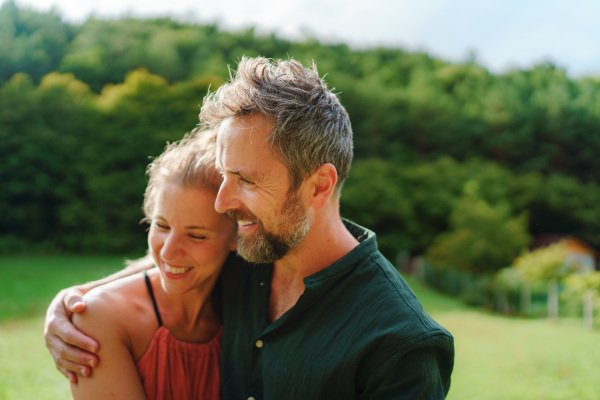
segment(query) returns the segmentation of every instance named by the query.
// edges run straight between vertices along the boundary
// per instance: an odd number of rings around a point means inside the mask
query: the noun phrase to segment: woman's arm
[[[71,384],[73,399],[97,400],[104,399],[119,399],[146,400],[145,394],[136,367],[134,357],[131,350],[130,327],[136,324],[135,308],[127,306],[126,299],[132,297],[126,293],[98,289],[89,293],[90,295],[85,298],[87,306],[86,310],[73,316],[73,322],[76,327],[87,335],[94,337],[100,345],[98,355],[102,361],[94,369],[89,377]]]

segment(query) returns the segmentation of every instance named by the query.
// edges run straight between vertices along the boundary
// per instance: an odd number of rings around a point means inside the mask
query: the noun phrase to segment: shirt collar
[[[343,257],[322,270],[305,278],[304,283],[307,288],[311,285],[340,274],[345,274],[355,267],[368,255],[378,250],[377,247],[376,236],[374,232],[348,220],[342,219],[345,226],[359,243],[358,245]]]

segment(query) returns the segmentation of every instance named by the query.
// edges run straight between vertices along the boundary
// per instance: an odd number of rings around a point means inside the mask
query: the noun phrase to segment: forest
[[[242,55],[301,60],[305,64],[313,62],[348,110],[354,131],[355,159],[341,198],[342,215],[377,232],[381,250],[392,259],[400,252],[428,256],[440,262],[474,272],[493,272],[510,265],[539,233],[574,234],[596,248],[600,247],[600,77],[573,78],[550,62],[494,74],[479,65],[475,56],[460,62],[448,62],[424,53],[389,47],[355,48],[343,43],[324,43],[311,36],[295,41],[249,29],[234,31],[221,29],[217,24],[182,23],[169,18],[141,19],[124,17],[111,20],[91,17],[81,24],[66,23],[56,12],[40,13],[7,2],[0,7],[0,212],[0,254],[41,253],[142,254],[146,245],[141,203],[146,182],[145,169],[151,157],[159,155],[167,141],[176,141],[196,126],[203,97],[224,83]]]

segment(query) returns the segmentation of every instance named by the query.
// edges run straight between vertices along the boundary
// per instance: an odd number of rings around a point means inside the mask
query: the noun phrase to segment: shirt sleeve
[[[415,349],[401,356],[395,355],[392,351],[385,357],[376,357],[371,359],[370,367],[361,369],[363,376],[358,378],[360,399],[381,400],[385,399],[404,400],[433,400],[444,399],[449,391],[453,360],[453,356],[441,347],[433,346],[423,346]]]

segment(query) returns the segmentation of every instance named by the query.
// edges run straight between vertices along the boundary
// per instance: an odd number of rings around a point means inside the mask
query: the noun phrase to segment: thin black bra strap
[[[159,325],[159,327],[163,326],[162,320],[159,312],[157,304],[152,287],[151,283],[146,270],[143,271],[146,285],[152,301],[154,309]]]

